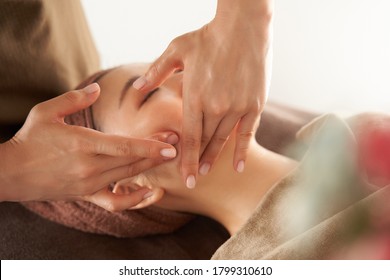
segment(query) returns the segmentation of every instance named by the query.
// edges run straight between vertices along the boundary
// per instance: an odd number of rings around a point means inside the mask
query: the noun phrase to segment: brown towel
[[[63,201],[45,202],[23,202],[22,204],[27,208],[45,218],[63,225],[83,231],[100,234],[105,234],[120,237],[137,237],[149,235],[169,233],[174,231],[192,219],[192,215],[170,211],[154,207],[138,210],[127,210],[120,212],[112,213],[105,210],[88,202],[77,201],[73,202]]]

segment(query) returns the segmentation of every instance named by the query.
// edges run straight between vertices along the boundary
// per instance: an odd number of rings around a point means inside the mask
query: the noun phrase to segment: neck
[[[188,195],[181,207],[183,210],[207,216],[219,222],[228,230],[230,234],[234,234],[248,219],[252,214],[260,201],[265,194],[271,187],[285,176],[296,166],[296,162],[290,159],[260,147],[254,140],[251,144],[245,164],[245,169],[243,173],[239,173],[233,170],[231,154],[234,148],[234,141],[229,141],[224,149],[228,149],[231,151],[223,153],[209,174],[199,178],[197,186],[194,190],[187,190]]]

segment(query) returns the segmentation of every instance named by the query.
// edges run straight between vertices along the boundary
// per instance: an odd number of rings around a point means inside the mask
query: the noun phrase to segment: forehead
[[[123,80],[121,79],[127,80],[135,76],[140,76],[145,73],[148,68],[150,64],[146,63],[139,63],[135,64],[128,64],[117,67],[111,70],[98,81],[99,84],[103,84],[107,81],[113,82],[111,81],[113,80]]]
[[[123,73],[131,74],[136,75],[140,75],[144,74],[147,70],[150,64],[148,63],[134,63],[132,64],[127,64],[120,67],[117,70],[122,72]]]
[[[101,112],[104,108],[108,109],[117,108],[121,92],[124,86],[128,80],[135,76],[139,76],[143,74],[147,69],[149,64],[129,64],[114,68],[110,70],[96,82],[101,86],[101,90],[100,97],[94,105],[94,111],[96,111],[96,114],[104,114]]]
[[[106,102],[110,102],[105,99],[113,100],[111,99],[118,99],[121,92],[127,81],[128,81],[134,77],[137,77],[145,73],[149,66],[149,64],[143,63],[137,64],[129,64],[117,67],[110,70],[103,76],[97,81],[101,88],[101,94],[99,100]]]

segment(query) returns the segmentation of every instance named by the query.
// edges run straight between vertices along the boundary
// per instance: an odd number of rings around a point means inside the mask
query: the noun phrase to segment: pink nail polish
[[[203,164],[202,164],[199,170],[199,173],[202,175],[207,175],[210,169],[211,165],[209,163],[205,163]]]
[[[191,189],[195,188],[196,182],[195,176],[193,175],[191,175],[187,177],[186,184],[187,188]]]
[[[173,149],[167,148],[169,149],[162,149],[160,152],[160,153],[163,157],[172,158],[176,157],[176,151],[177,150]]]
[[[94,93],[99,90],[99,85],[97,83],[93,83],[89,85],[84,88],[83,91],[88,94],[90,94]]]
[[[178,143],[179,141],[179,137],[175,134],[171,134],[173,135],[168,136],[167,141],[168,144],[174,145]]]
[[[245,165],[244,161],[242,159],[237,165],[236,170],[237,172],[242,173],[244,171]]]
[[[147,82],[146,78],[142,76],[143,77],[138,78],[133,84],[133,87],[138,90],[142,89],[146,84]]]
[[[151,191],[147,193],[143,196],[143,198],[144,200],[152,196],[153,196],[153,192]]]

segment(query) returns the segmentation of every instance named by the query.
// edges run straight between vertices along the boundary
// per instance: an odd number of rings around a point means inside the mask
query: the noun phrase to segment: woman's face
[[[132,87],[132,83],[147,70],[148,64],[130,64],[113,69],[103,76],[98,82],[101,88],[101,94],[98,100],[93,106],[94,119],[98,129],[107,133],[126,136],[145,138],[164,131],[171,131],[175,132],[179,135],[181,130],[182,108],[182,96],[181,92],[182,74],[176,73],[157,89],[146,95],[142,95]]]
[[[113,69],[103,76],[98,82],[101,88],[101,93],[99,99],[93,106],[93,111],[94,121],[97,129],[106,133],[141,138],[149,138],[159,133],[173,131],[180,137],[182,120],[182,73],[175,73],[158,88],[147,95],[141,95],[137,90],[132,87],[132,83],[147,70],[149,64],[130,64]],[[171,184],[175,177],[177,182],[181,182],[179,161],[180,157],[180,144],[176,144],[177,154],[176,159],[167,162],[144,173],[145,177],[149,178],[151,177],[158,178],[152,183]],[[161,185],[164,189],[168,187]]]

